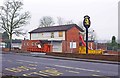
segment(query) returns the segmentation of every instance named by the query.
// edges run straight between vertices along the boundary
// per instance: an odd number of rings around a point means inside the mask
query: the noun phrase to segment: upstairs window
[[[51,38],[54,38],[54,32],[51,32]]]
[[[63,32],[59,32],[59,37],[63,37]]]

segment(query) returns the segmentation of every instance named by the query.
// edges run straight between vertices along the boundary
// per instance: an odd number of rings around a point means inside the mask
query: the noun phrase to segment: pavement
[[[89,59],[85,59],[75,58],[61,57],[56,56],[46,55],[46,53],[38,53],[36,52],[32,53],[34,52],[28,53],[15,53],[11,52],[7,53],[9,52],[5,52],[3,53],[13,54],[17,54],[25,56],[30,56],[34,57],[47,58],[57,59],[68,60],[81,61],[89,62],[100,63],[112,64],[116,64],[120,65],[120,62],[110,61],[97,60]]]

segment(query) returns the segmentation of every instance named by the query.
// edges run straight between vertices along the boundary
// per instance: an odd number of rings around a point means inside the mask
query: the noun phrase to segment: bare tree
[[[57,18],[57,23],[60,25],[65,25],[69,24],[73,24],[75,23],[71,20],[65,20],[64,18],[58,17]]]
[[[65,21],[63,18],[59,17],[57,17],[57,21],[58,25],[63,25]]]
[[[54,21],[52,17],[48,16],[43,16],[40,20],[39,28],[40,27],[48,27],[53,25],[54,23]]]
[[[65,24],[73,24],[75,23],[71,20],[68,21],[67,20]]]
[[[30,17],[30,13],[28,12],[21,13],[21,11],[23,8],[22,9],[23,3],[22,2],[18,0],[19,1],[11,0],[7,0],[2,7],[1,5],[0,7],[0,11],[1,9],[0,16],[0,27],[4,30],[6,30],[4,31],[8,34],[10,42],[10,47],[9,47],[11,51],[12,36],[13,34],[20,35],[18,34],[23,34],[22,31],[21,27],[26,26],[24,25],[28,24]]]

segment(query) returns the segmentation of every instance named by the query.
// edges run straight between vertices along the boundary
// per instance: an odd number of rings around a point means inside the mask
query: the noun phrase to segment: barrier
[[[89,54],[103,54],[103,50],[90,50],[89,48],[88,53]],[[86,47],[84,46],[80,46],[79,49],[79,53],[82,54],[86,54]]]

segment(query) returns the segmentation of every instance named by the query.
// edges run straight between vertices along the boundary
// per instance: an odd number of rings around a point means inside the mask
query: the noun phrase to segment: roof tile
[[[37,33],[46,32],[59,31],[64,31],[68,30],[73,27],[76,26],[79,30],[83,32],[84,30],[75,24],[70,24],[66,25],[62,25],[56,26],[44,27],[40,27],[29,32],[30,33]]]

